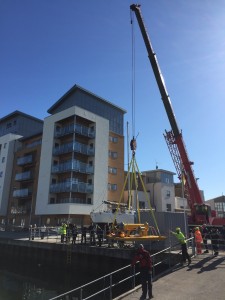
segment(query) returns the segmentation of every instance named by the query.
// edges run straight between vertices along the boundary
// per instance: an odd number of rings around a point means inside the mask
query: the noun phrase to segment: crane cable
[[[131,23],[132,33],[131,31],[132,37],[131,41],[132,43],[132,136],[135,137],[135,39],[134,28],[133,15],[132,11],[130,11]]]
[[[130,11],[131,22],[132,32],[132,132],[133,138],[130,143],[131,147],[132,152],[133,150],[132,165],[133,163],[132,169],[132,173],[134,177],[135,181],[135,183],[136,189],[138,184],[136,174],[138,174],[140,180],[143,188],[146,199],[148,203],[153,221],[155,223],[156,229],[159,235],[160,235],[159,227],[158,226],[157,221],[153,212],[151,204],[150,199],[147,194],[147,192],[140,172],[135,158],[135,153],[137,145],[136,143],[135,132],[135,78],[135,30],[134,25],[135,23],[133,17],[134,14]],[[137,203],[138,218],[140,223],[140,216],[139,203]],[[132,183],[131,186],[132,188]]]

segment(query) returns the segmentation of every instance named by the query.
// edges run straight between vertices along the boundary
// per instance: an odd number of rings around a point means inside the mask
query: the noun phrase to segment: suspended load
[[[151,240],[156,241],[165,240],[166,238],[165,236],[161,236],[156,230],[153,226],[148,226],[150,225],[146,222],[145,224],[127,224],[121,223],[115,226],[114,227],[113,231],[106,237],[117,241],[140,241]]]

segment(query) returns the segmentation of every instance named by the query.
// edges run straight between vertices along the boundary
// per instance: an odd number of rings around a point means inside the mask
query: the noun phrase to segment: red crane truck
[[[225,224],[225,218],[218,218],[215,211],[211,211],[211,207],[204,202],[195,177],[192,167],[193,163],[189,160],[182,134],[178,126],[172,106],[157,59],[155,52],[154,52],[141,15],[140,5],[134,4],[129,7],[135,13],[144,41],[150,62],[161,96],[165,108],[172,130],[165,132],[164,136],[175,166],[177,173],[179,179],[183,181],[184,189],[184,194],[187,199],[191,211],[191,215],[189,219],[189,224],[202,224],[206,223],[212,225],[221,225]]]

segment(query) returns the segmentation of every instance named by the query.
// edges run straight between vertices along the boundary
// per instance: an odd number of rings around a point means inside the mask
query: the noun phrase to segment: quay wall
[[[82,266],[95,265],[95,263],[97,268],[100,265],[106,265],[107,272],[111,272],[111,271],[126,265],[130,263],[135,251],[135,248],[109,248],[105,245],[101,247],[95,246],[91,246],[88,244],[76,244],[76,245],[47,242],[36,240],[20,240],[9,238],[0,238],[0,247],[2,256],[6,255],[22,262],[31,262],[37,264],[52,265],[60,267],[73,266],[78,266],[82,261]],[[179,259],[178,253],[167,253],[157,256],[157,260],[163,260],[165,257],[170,255],[170,263],[175,264]]]
[[[97,265],[102,264],[118,265],[119,262],[119,267],[123,265],[129,264],[134,250],[128,249],[110,248],[93,246],[85,245],[74,245],[61,244],[38,242],[26,240],[16,240],[4,238],[0,238],[0,246],[2,257],[7,256],[17,260],[29,262],[30,261],[38,264],[57,265],[60,267],[68,265],[77,265],[81,260],[83,265],[85,264],[89,265],[90,262]]]

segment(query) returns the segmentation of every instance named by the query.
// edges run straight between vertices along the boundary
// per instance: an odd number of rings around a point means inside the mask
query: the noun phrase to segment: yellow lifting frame
[[[124,183],[120,197],[115,214],[113,225],[114,227],[117,215],[124,192],[128,179],[128,175],[129,177],[131,166],[132,168],[132,175],[133,175],[131,179],[131,186],[132,188],[133,180],[134,179],[136,189],[138,185],[137,180],[137,174],[140,179],[144,192],[145,196],[149,206],[152,217],[153,220],[156,227],[156,230],[158,234],[158,236],[160,236],[160,232],[158,226],[149,198],[140,172],[135,158],[135,154],[133,151],[132,159],[130,165],[128,166],[128,170]],[[137,206],[138,220],[140,224],[140,215],[139,202],[138,200],[136,204]],[[130,200],[128,197],[129,205],[128,207],[130,208]]]

